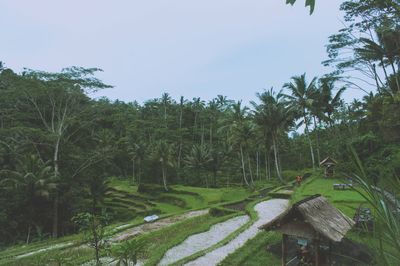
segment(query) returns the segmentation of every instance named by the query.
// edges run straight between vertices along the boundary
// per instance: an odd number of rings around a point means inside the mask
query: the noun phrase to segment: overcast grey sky
[[[237,100],[241,99],[247,102],[255,98],[255,93],[272,86],[279,88],[292,76],[307,72],[309,78],[327,73],[329,69],[322,67],[320,62],[326,58],[325,46],[328,37],[342,27],[339,9],[340,0],[318,1],[315,12],[311,17],[302,0],[293,7],[285,5],[285,0],[153,0],[107,0],[58,0],[0,0],[0,60],[16,71],[21,71],[23,67],[56,72],[67,66],[99,67],[105,71],[98,76],[105,82],[116,87],[99,93],[113,99],[142,102],[148,99],[158,97],[164,92],[168,92],[176,99],[182,95],[189,99],[199,96],[207,100],[221,94]],[[361,95],[359,91],[348,91],[345,96],[348,100]]]

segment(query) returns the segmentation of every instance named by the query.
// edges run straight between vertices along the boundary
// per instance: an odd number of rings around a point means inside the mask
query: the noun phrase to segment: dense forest
[[[74,233],[77,229],[71,218],[84,211],[96,207],[100,201],[109,177],[118,177],[139,185],[146,184],[157,184],[167,192],[170,184],[181,184],[207,187],[240,186],[253,187],[254,183],[269,180],[280,182],[291,179],[302,169],[319,167],[319,161],[329,155],[341,162],[340,171],[347,173],[353,171],[349,156],[349,146],[353,147],[364,164],[371,181],[384,186],[400,176],[400,1],[353,1],[345,1],[341,7],[345,14],[346,27],[330,37],[327,47],[329,59],[322,63],[336,68],[335,72],[318,78],[297,73],[281,87],[258,92],[249,106],[220,94],[208,102],[199,98],[187,99],[183,97],[174,99],[167,93],[143,103],[115,101],[106,98],[92,99],[92,92],[112,88],[96,78],[97,68],[70,67],[56,73],[26,69],[19,74],[7,67],[6,62],[0,64],[0,168],[0,247],[50,236],[57,237]],[[372,88],[373,92],[365,92],[365,98],[344,102],[342,95],[345,90]]]

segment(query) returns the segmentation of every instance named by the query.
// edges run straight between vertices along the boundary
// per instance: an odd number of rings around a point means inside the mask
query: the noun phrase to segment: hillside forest
[[[97,78],[98,68],[69,67],[56,73],[27,69],[19,73],[7,67],[7,61],[0,65],[0,247],[75,234],[78,230],[72,219],[81,212],[107,210],[107,205],[103,202],[110,179],[123,180],[137,186],[139,191],[151,184],[167,194],[173,184],[210,188],[244,187],[250,190],[264,182],[284,183],[293,180],[297,174],[305,169],[317,169],[321,160],[329,156],[340,162],[338,172],[349,173],[355,171],[349,152],[350,146],[362,161],[369,182],[391,189],[390,184],[400,176],[400,1],[370,1],[352,0],[343,2],[341,9],[345,15],[345,27],[330,37],[327,44],[328,59],[322,64],[331,66],[335,71],[316,78],[310,73],[296,73],[280,88],[260,89],[250,104],[218,94],[211,100],[179,98],[174,100],[166,91],[160,97],[140,103],[91,97],[95,92],[113,88]],[[343,93],[351,90],[364,90],[364,98],[350,101],[343,101]],[[134,218],[110,212],[109,219],[115,222]]]

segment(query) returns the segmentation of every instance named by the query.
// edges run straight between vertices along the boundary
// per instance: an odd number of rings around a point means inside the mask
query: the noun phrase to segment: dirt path
[[[191,266],[212,266],[216,265],[226,258],[230,254],[240,247],[244,245],[246,241],[256,236],[260,231],[258,227],[270,221],[279,215],[286,210],[289,204],[289,201],[284,199],[273,199],[266,201],[262,202],[255,205],[255,209],[258,213],[259,219],[246,230],[238,235],[238,236],[226,245],[216,249],[197,259],[184,265]]]
[[[67,242],[65,243],[61,243],[48,246],[50,247],[38,249],[30,252],[19,255],[18,255],[14,258],[18,259],[34,255],[40,253],[41,253],[52,250],[57,249],[64,248],[70,246],[71,246],[75,243],[71,242]]]
[[[136,226],[119,233],[108,240],[111,242],[120,242],[141,234],[144,232],[151,232],[173,224],[184,220],[190,218],[199,216],[204,215],[208,213],[208,209],[204,210],[193,211],[170,217],[158,220],[157,221]]]
[[[195,253],[208,248],[217,243],[221,241],[234,231],[238,229],[250,220],[248,215],[241,216],[235,217],[220,223],[214,225],[207,231],[189,236],[189,237],[180,244],[168,250],[158,265],[162,266],[171,264],[181,259],[189,256]]]

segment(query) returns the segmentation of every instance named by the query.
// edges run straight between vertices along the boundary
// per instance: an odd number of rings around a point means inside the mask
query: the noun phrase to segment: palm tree
[[[205,102],[198,97],[197,98],[195,97],[191,103],[191,108],[194,113],[193,133],[193,137],[194,141],[197,133],[197,132],[199,117],[202,111],[204,110]],[[201,141],[203,141],[203,137],[204,131],[202,131],[201,136]]]
[[[248,108],[244,106],[242,109],[241,101],[239,101],[232,105],[232,113],[230,118],[230,123],[228,124],[229,130],[229,139],[233,146],[237,148],[238,150],[241,162],[241,166],[243,175],[243,179],[246,185],[250,185],[248,181],[246,176],[245,159],[245,150],[247,146],[249,141],[253,135],[253,125],[248,121],[246,117]]]
[[[44,163],[36,155],[30,155],[29,157],[19,163],[19,171],[7,170],[0,170],[0,176],[6,177],[0,181],[0,185],[10,189],[18,189],[18,191],[24,191],[25,202],[27,217],[28,228],[27,233],[26,243],[29,243],[32,225],[34,225],[33,217],[38,207],[35,204],[35,199],[40,198],[49,199],[51,194],[56,188],[56,183],[53,182],[52,173],[52,168],[49,164],[49,162]]]
[[[129,143],[128,149],[128,153],[132,161],[132,182],[134,185],[136,181],[136,177],[135,173],[137,172],[138,174],[138,184],[140,184],[140,176],[141,178],[140,171],[141,173],[140,168],[141,163],[145,156],[146,150],[145,144],[143,143]],[[136,163],[138,167],[138,169],[136,172]]]
[[[171,102],[171,98],[169,94],[167,93],[163,93],[160,99],[161,102],[163,106],[163,115],[164,125],[166,129],[168,127],[167,120],[167,109]]]
[[[178,126],[179,132],[178,152],[177,161],[177,173],[178,179],[180,179],[181,169],[181,163],[183,144],[183,128],[182,130],[183,122],[183,113],[185,105],[187,101],[185,100],[183,96],[180,97],[179,108],[179,124]]]
[[[167,168],[172,165],[171,158],[172,160],[172,146],[168,143],[165,141],[162,140],[158,141],[154,148],[153,155],[154,157],[160,164],[161,169],[162,173],[162,178],[163,184],[165,191],[168,191],[167,182]]]
[[[201,178],[201,174],[206,170],[208,165],[212,160],[211,153],[208,147],[204,145],[200,145],[197,144],[193,145],[191,150],[189,154],[186,156],[185,161],[186,165],[190,168],[194,169],[197,174],[199,178]],[[204,176],[205,179],[205,183],[207,188],[209,187],[208,183],[208,179],[207,175]]]
[[[292,95],[284,95],[287,100],[289,105],[297,111],[298,117],[304,120],[298,124],[298,127],[304,124],[305,128],[305,133],[308,139],[310,150],[313,169],[315,169],[315,159],[313,147],[310,135],[309,126],[310,122],[309,119],[310,109],[313,103],[314,96],[317,92],[316,85],[316,77],[313,78],[309,84],[306,80],[305,74],[299,76],[295,76],[291,78],[293,82],[285,83],[282,87],[289,89]]]
[[[356,56],[363,60],[370,62],[377,62],[382,68],[387,82],[387,86],[392,89],[389,91],[393,94],[398,91],[400,91],[400,83],[398,75],[398,71],[396,71],[395,63],[400,60],[399,57],[400,52],[399,41],[400,37],[398,31],[387,30],[389,29],[383,26],[383,29],[379,29],[379,27],[376,31],[377,41],[372,40],[367,38],[360,38],[359,40],[362,45],[363,46],[355,49]],[[386,66],[390,66],[393,74],[396,85],[391,87],[390,79],[387,71]],[[379,81],[380,81],[375,69],[373,69],[378,90],[380,90]]]
[[[261,102],[260,104],[254,103],[256,102],[251,102],[255,109],[254,113],[254,117],[257,124],[263,129],[265,138],[266,149],[269,150],[268,138],[272,139],[272,145],[274,153],[274,158],[277,175],[280,181],[283,182],[281,171],[282,171],[280,164],[278,144],[278,137],[281,132],[286,132],[293,122],[293,110],[285,104],[282,93],[274,94],[272,87],[269,91],[265,91],[261,94],[257,92],[257,96]]]
[[[332,115],[337,108],[342,104],[341,97],[346,88],[344,87],[337,90],[336,94],[332,94],[335,89],[335,79],[325,78],[326,79],[321,79],[319,84],[318,93],[314,99],[316,99],[316,103],[312,105],[318,110],[316,115],[319,115],[322,120],[325,119],[332,126],[333,122]]]

